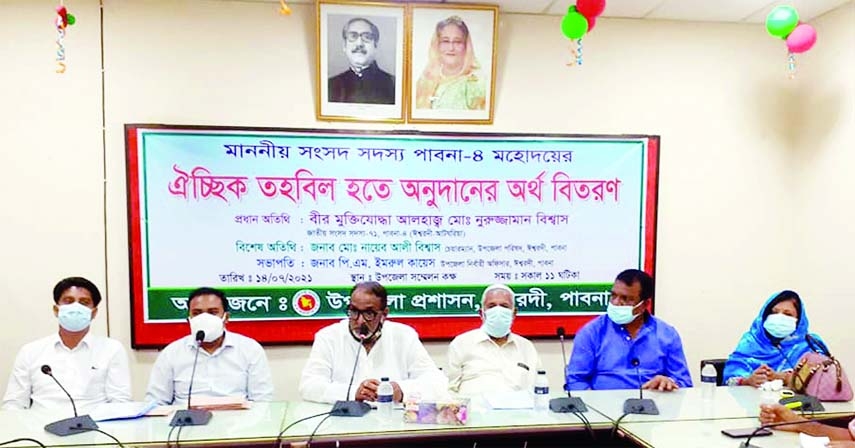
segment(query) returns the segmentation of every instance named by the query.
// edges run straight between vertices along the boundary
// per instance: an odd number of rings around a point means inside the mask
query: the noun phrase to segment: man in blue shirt
[[[600,389],[634,389],[640,387],[664,391],[693,386],[679,335],[674,328],[647,312],[648,301],[653,298],[654,286],[652,277],[640,270],[630,269],[622,272],[617,276],[611,291],[611,298],[606,315],[602,315],[585,325],[576,335],[570,361],[566,369],[566,383],[569,390]]]

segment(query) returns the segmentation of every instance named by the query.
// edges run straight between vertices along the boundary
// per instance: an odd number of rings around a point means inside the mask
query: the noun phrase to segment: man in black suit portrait
[[[377,49],[380,38],[379,31],[376,25],[365,18],[357,17],[349,20],[342,29],[343,47],[344,52],[349,62],[349,68],[328,80],[328,102],[383,104],[395,104],[395,77],[379,68],[376,62]]]

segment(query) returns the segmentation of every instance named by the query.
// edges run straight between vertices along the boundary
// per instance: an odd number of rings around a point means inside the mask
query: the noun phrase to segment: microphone
[[[779,404],[786,405],[793,403],[797,403],[800,405],[796,408],[804,412],[814,412],[825,411],[824,407],[817,398],[806,394],[795,394],[791,396],[784,397],[779,400]],[[774,344],[774,346],[781,354],[792,371],[792,374],[801,384],[802,389],[805,386],[804,381],[799,375],[795,366],[780,346],[780,343]],[[812,338],[808,335],[806,335],[806,339],[810,345],[811,344]]]
[[[188,388],[187,410],[177,410],[169,425],[173,427],[180,426],[193,426],[206,425],[212,417],[211,411],[202,409],[191,409],[191,402],[193,381],[202,341],[204,340],[205,334],[204,330],[200,330],[195,334],[196,350],[193,366],[191,372],[191,376]]]
[[[566,382],[566,371],[565,373],[565,379],[564,390],[567,394],[567,397],[562,397],[551,399],[549,402],[549,406],[550,410],[557,413],[584,412],[588,410],[582,399],[578,397],[573,397]],[[566,370],[567,362],[564,339],[566,333],[564,327],[557,327],[557,335],[560,341],[564,365]]]
[[[74,417],[57,421],[49,424],[44,427],[47,432],[59,436],[65,436],[99,429],[94,420],[88,415],[78,416],[76,406],[72,397],[69,393],[52,373],[52,368],[46,364],[41,366],[41,372],[46,375],[51,377],[65,394],[67,395],[73,407]]]
[[[748,437],[744,442],[739,445],[739,448],[762,448],[749,444],[752,438],[770,428],[793,425],[808,423],[817,423],[825,421],[832,421],[839,420],[839,417],[825,417],[827,418],[807,419],[801,421],[787,422],[781,422],[768,424],[757,427]]]
[[[635,367],[639,386],[639,398],[636,399],[632,398],[627,399],[624,404],[623,410],[625,414],[659,415],[659,411],[655,403],[652,399],[647,399],[643,398],[643,393],[642,384],[640,373],[640,362],[638,358],[633,358],[630,363]]]
[[[359,347],[357,349],[355,360],[345,399],[341,400],[335,402],[330,413],[331,416],[351,417],[361,417],[368,413],[371,409],[370,405],[364,402],[353,400],[349,400],[350,393],[358,364],[359,356],[359,351],[361,348],[361,342],[368,338],[369,328],[365,323],[362,323],[359,329],[358,339],[360,339]],[[376,329],[374,333],[376,334]]]

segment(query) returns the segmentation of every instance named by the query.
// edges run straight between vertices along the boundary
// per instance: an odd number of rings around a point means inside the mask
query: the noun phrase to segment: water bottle
[[[388,377],[382,377],[380,384],[377,390],[377,406],[378,412],[382,417],[387,418],[391,416],[393,400],[394,390],[390,382]]]
[[[546,411],[549,406],[549,385],[545,370],[538,370],[534,386],[534,406],[536,411]]]
[[[717,369],[713,364],[709,363],[704,365],[701,371],[701,376],[702,398],[705,400],[713,400],[716,388],[717,376]]]

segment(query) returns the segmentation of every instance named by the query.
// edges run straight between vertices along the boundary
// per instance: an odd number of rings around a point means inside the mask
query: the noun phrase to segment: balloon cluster
[[[606,0],[577,0],[576,5],[570,6],[567,13],[563,18],[561,22],[561,30],[564,36],[572,40],[576,40],[576,47],[573,53],[575,56],[575,65],[582,65],[582,37],[586,34],[593,30],[596,24],[596,18],[603,13],[606,6]]]
[[[74,15],[68,13],[66,8],[62,2],[56,8],[56,13],[55,24],[58,35],[56,41],[57,46],[56,59],[58,66],[56,70],[57,73],[64,73],[66,69],[65,60],[65,49],[63,44],[63,40],[65,36],[65,31],[67,27],[76,23],[76,19]]]
[[[809,24],[801,22],[797,11],[792,6],[782,5],[774,8],[769,14],[766,19],[766,28],[770,35],[785,40],[788,50],[788,68],[791,79],[795,75],[795,58],[794,54],[804,53],[811,49],[815,43],[817,38],[816,30]]]

